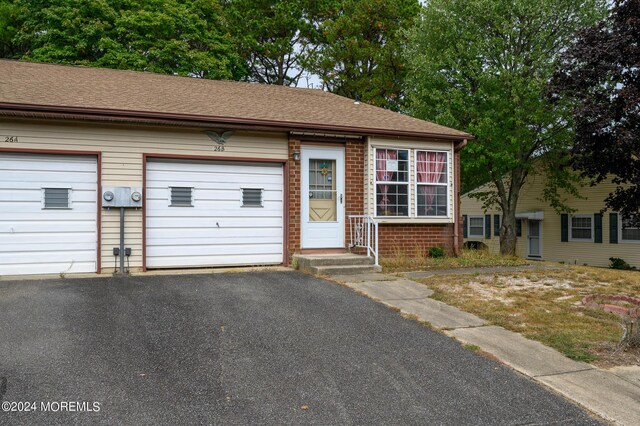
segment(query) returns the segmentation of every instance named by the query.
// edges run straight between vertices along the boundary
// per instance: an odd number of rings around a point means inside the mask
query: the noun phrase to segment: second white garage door
[[[216,163],[201,161],[186,162],[151,160],[147,162],[146,207],[146,264],[148,268],[193,267],[279,264],[283,262],[283,168],[281,164],[224,162]]]

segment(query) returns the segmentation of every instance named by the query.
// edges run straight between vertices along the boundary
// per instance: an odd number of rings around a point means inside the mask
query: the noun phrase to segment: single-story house
[[[384,256],[398,250],[410,252],[440,245],[453,254],[462,243],[459,208],[459,153],[469,134],[318,90],[162,75],[152,73],[0,60],[0,275],[95,272],[110,273],[118,263],[121,209],[124,216],[124,253],[131,270],[218,266],[288,264],[293,253],[344,251],[363,244],[363,235],[377,227],[378,244],[374,250]],[[376,242],[372,235],[366,242],[368,248]]]
[[[532,174],[528,178],[520,193],[516,215],[517,255],[523,258],[561,262],[569,264],[600,266],[604,267],[609,266],[611,257],[623,259],[632,266],[640,267],[640,228],[630,227],[628,218],[610,211],[601,214],[606,197],[615,190],[615,186],[607,181],[592,187],[587,184],[579,191],[582,199],[565,193],[566,204],[575,212],[558,214],[553,208],[544,202],[542,197],[546,181],[544,174]],[[497,207],[490,210],[483,210],[482,201],[469,196],[475,192],[483,192],[494,188],[492,184],[486,184],[461,196],[461,211],[463,215],[463,233],[465,245],[484,247],[495,253],[500,253],[499,237],[502,220],[502,213]]]

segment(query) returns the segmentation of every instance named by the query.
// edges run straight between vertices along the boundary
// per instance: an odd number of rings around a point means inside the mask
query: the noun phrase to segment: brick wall
[[[379,236],[380,256],[393,256],[401,253],[408,256],[425,255],[432,246],[439,246],[444,248],[449,255],[453,254],[453,224],[431,224],[427,225],[423,224],[379,224]]]
[[[406,255],[414,255],[418,252],[425,253],[430,247],[437,246],[443,247],[449,255],[454,253],[453,238],[454,224],[379,224],[379,231],[380,256],[389,256],[402,252]],[[350,233],[348,215],[363,214],[365,202],[365,142],[349,140],[345,144],[345,172],[346,176],[344,200],[345,204],[345,242],[348,246]],[[300,251],[301,239],[301,190],[300,161],[293,161],[293,153],[301,150],[301,141],[297,139],[289,139],[289,211],[288,252],[290,256]],[[459,190],[460,178],[460,155],[456,152],[455,159],[455,188]],[[460,215],[459,224],[459,247],[462,247],[462,221]],[[456,210],[459,214],[458,198],[456,196]]]
[[[301,233],[301,224],[300,220],[301,214],[301,178],[300,169],[301,165],[300,161],[294,161],[293,156],[294,152],[300,152],[301,142],[296,139],[290,139],[288,144],[289,148],[289,213],[288,236],[288,255],[290,256],[300,251]]]

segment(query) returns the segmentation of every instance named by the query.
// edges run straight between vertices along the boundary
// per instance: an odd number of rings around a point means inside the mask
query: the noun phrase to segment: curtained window
[[[382,149],[375,149],[375,160],[376,216],[409,216],[409,150]]]
[[[416,174],[417,196],[417,216],[448,216],[448,187],[449,183],[448,174],[448,156],[447,152],[430,151],[416,151]]]

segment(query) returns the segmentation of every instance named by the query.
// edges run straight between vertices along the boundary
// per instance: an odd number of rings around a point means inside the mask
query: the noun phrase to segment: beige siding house
[[[400,248],[409,251],[438,245],[455,254],[462,245],[459,199],[459,152],[472,135],[318,90],[180,77],[137,72],[0,60],[0,276],[36,274],[111,273],[123,262],[132,270],[168,268],[288,264],[294,253],[347,251],[356,246],[357,226],[379,224],[378,254],[384,255]],[[119,202],[129,190],[122,229]]]
[[[622,259],[633,266],[640,267],[640,229],[626,226],[627,220],[618,213],[608,211],[601,215],[600,211],[604,206],[604,200],[614,189],[613,184],[603,183],[594,187],[584,186],[580,192],[584,199],[567,196],[568,204],[575,212],[568,214],[559,214],[541,199],[546,180],[543,175],[530,176],[522,189],[516,214],[517,222],[517,255],[522,258],[607,267],[610,263],[609,258],[613,257]],[[463,216],[464,241],[468,245],[483,245],[493,252],[499,253],[499,229],[501,222],[501,211],[494,209],[485,211],[482,207],[482,202],[469,196],[475,192],[484,191],[490,188],[489,184],[461,196],[461,209]]]

